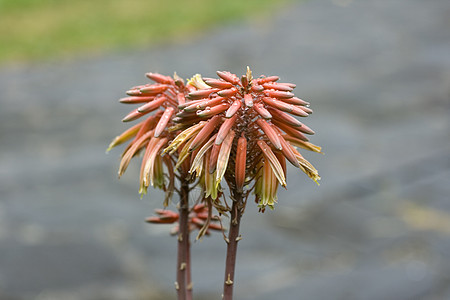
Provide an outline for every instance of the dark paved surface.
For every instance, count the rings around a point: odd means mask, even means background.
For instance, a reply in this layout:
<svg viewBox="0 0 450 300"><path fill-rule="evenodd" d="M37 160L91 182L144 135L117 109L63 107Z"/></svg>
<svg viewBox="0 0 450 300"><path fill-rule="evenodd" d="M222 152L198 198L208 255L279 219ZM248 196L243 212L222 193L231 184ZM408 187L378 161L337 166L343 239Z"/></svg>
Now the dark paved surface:
<svg viewBox="0 0 450 300"><path fill-rule="evenodd" d="M277 209L261 216L251 204L244 219L243 238L239 248L236 299L450 299L450 17L450 1L397 0L387 1L316 0L292 5L261 20L231 25L211 32L191 42L186 41L152 50L79 61L2 68L0 75L0 299L173 299L175 241L167 235L168 227L148 226L142 222L161 202L161 195L156 192L140 201L137 191L137 164L133 165L119 182L116 177L119 150L105 156L104 151L111 138L126 127L119 122L129 108L115 102L129 86L146 81L143 75L147 70L171 74L175 70L185 78L197 71L211 77L218 68L243 73L249 64L255 74L280 75L282 80L297 83L296 94L310 101L315 112L306 123L318 132L312 141L323 146L326 155L308 154L307 158L318 168L323 179L319 188L302 174L290 170L289 190L280 192ZM193 245L195 292L199 299L219 299L223 274L224 244L219 235Z"/></svg>

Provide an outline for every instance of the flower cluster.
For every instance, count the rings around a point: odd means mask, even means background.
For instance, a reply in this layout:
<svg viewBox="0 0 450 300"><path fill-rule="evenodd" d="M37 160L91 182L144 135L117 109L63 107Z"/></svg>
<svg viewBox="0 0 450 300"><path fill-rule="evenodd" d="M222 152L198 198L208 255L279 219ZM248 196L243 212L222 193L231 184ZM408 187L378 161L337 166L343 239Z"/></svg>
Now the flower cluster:
<svg viewBox="0 0 450 300"><path fill-rule="evenodd" d="M292 92L296 85L289 83L278 83L279 77L275 76L253 78L249 68L247 73L240 78L233 73L217 71L218 79L196 77L189 83L198 89L189 93L187 97L190 101L181 106L176 120L184 130L175 137L164 152L174 153L180 149L179 165L191 154L189 173L200 179L206 197L217 198L221 191L220 183L224 177L232 193L248 193L253 189L259 206L263 212L267 205L272 208L277 199L277 189L279 185L286 186L286 160L294 166L300 169L316 182L320 179L317 170L298 152L297 147L316 152L321 152L321 148L309 142L307 136L315 133L293 116L306 117L313 112L309 107L309 103L294 96ZM254 186L249 184L255 180Z"/></svg>
<svg viewBox="0 0 450 300"><path fill-rule="evenodd" d="M132 158L141 152L144 152L141 165L140 176L140 187L139 192L144 195L150 185L166 191L166 198L163 205L167 206L175 188L174 160L172 156L162 156L162 151L175 136L177 132L169 129L174 125L174 117L178 110L178 106L185 104L187 94L196 90L195 86L189 85L185 85L183 80L175 74L173 78L155 73L148 73L145 75L156 83L136 86L127 91L128 97L120 99L120 103L131 104L140 104L140 106L128 114L122 121L127 122L133 121L146 116L146 119L133 126L114 139L111 143L107 151L114 147L132 139L131 141L123 152L118 172L120 177L126 170ZM164 164L167 170L168 184L165 179ZM184 170L188 171L188 165L184 165Z"/></svg>
<svg viewBox="0 0 450 300"><path fill-rule="evenodd" d="M321 152L321 148L309 142L307 135L311 135L315 132L295 117L306 117L313 112L309 107L309 103L296 97L292 92L295 88L295 84L278 82L279 77L273 76L253 78L251 70L247 68L247 73L240 78L233 73L217 71L218 78L203 78L197 74L186 84L176 74L172 77L149 72L145 75L156 83L132 87L120 103L141 104L122 120L126 123L146 116L146 119L133 126L114 139L108 150L131 139L123 154L119 168L119 177L124 173L132 158L144 151L140 173L140 193L145 194L149 185L166 190L165 207L175 188L175 170L181 169L182 174L190 174L192 179L197 177L203 190L204 198L218 199L222 192L221 181L225 179L232 193L247 193L254 190L257 202L262 210L267 206L272 207L276 203L278 185L286 187L286 161L300 169L316 182L320 179L317 170L298 152L297 147L316 152Z"/></svg>
<svg viewBox="0 0 450 300"><path fill-rule="evenodd" d="M212 213L213 207L221 214L230 215L228 234L224 239L227 243L223 299L232 299L236 259L237 244L241 237L239 233L240 221L245 209L249 194L253 192L261 212L268 207L273 208L277 200L278 186L286 187L287 162L299 169L316 182L320 179L317 171L300 153L297 148L321 153L321 148L309 142L308 135L314 134L313 130L299 121L296 117L306 117L312 113L309 103L293 95L295 84L278 82L279 77L273 76L253 78L251 70L247 68L246 74L241 77L226 71L217 71L218 78L203 78L197 74L186 84L176 74L172 77L154 73L145 74L155 83L136 86L127 91L128 96L119 100L123 103L140 105L123 119L124 123L140 119L142 120L112 140L108 150L129 141L122 155L119 168L119 177L125 172L132 158L141 154L140 183L139 194L146 194L149 185L166 191L164 203L165 208L175 191L179 194L178 213L167 209L156 209L156 215L147 219L148 223L177 224L172 232L177 235L177 267L176 286L178 299L192 299L192 289L190 265L190 232L199 230L197 239L209 234L211 230L223 230L221 219ZM231 207L225 202L221 185L224 180L228 186L232 202ZM191 192L198 184L201 188L201 195L195 203L190 200Z"/></svg>

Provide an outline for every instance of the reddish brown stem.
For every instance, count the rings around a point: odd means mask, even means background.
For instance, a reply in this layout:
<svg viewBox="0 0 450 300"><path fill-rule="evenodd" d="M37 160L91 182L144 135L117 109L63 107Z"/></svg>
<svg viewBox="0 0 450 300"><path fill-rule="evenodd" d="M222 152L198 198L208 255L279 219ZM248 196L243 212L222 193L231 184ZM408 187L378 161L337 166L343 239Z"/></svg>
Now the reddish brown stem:
<svg viewBox="0 0 450 300"><path fill-rule="evenodd" d="M230 225L227 243L226 266L224 283L223 300L231 300L233 297L234 280L235 270L237 249L238 243L241 238L239 234L240 223L243 211L244 205L242 194L237 194L233 202L231 210L231 216Z"/></svg>
<svg viewBox="0 0 450 300"><path fill-rule="evenodd" d="M191 264L190 245L190 241L188 241L187 251L186 255L187 255L186 261L187 261L186 269L186 273L187 287L186 298L187 300L191 300L193 299L192 292L193 286L191 274Z"/></svg>
<svg viewBox="0 0 450 300"><path fill-rule="evenodd" d="M189 212L189 203L188 199L189 195L189 186L187 182L182 182L180 189L179 219L178 247L177 260L177 278L176 287L178 296L178 300L184 300L193 299L191 293L188 293L188 287L190 284L187 279L187 274L190 274L190 258L188 257L190 244L189 241L189 226L188 222ZM190 294L191 298L187 298L188 294Z"/></svg>

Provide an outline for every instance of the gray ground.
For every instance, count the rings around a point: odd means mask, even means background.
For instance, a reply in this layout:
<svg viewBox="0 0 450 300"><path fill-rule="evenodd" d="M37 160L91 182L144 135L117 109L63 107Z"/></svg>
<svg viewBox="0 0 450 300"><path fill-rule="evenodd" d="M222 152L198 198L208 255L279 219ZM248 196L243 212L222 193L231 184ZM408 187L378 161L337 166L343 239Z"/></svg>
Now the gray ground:
<svg viewBox="0 0 450 300"><path fill-rule="evenodd" d="M144 73L150 71L189 76L195 72L214 77L214 70L229 70L242 75L249 64L255 74L278 75L285 81L297 83L296 95L310 101L315 113L305 122L318 132L312 141L323 146L325 155L307 153L307 158L318 168L323 179L320 188L294 169L290 171L287 191L281 191L277 208L260 215L252 202L245 215L238 259L236 299L450 299L450 2L446 0L423 1L419 0L319 0L293 4L261 20L247 21L211 31L203 36L150 50L76 61L0 68L0 299L174 299L175 239L168 236L169 227L146 225L143 221L161 202L161 194L154 193L140 201L137 191L137 162L119 182L116 177L120 149L105 156L104 150L111 139L127 127L119 121L131 108L116 102L130 86L146 82ZM193 244L195 292L198 299L219 299L223 276L224 242L219 235Z"/></svg>

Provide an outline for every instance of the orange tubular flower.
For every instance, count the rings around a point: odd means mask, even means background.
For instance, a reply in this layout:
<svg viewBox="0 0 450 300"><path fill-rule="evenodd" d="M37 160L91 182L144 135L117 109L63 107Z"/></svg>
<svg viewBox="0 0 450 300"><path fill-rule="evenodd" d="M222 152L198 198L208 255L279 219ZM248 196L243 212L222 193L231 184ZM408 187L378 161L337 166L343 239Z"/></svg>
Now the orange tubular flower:
<svg viewBox="0 0 450 300"><path fill-rule="evenodd" d="M304 172L317 183L320 178L316 169L297 151L297 147L316 152L321 152L321 148L308 142L306 135L315 134L310 128L300 122L294 116L305 117L312 113L309 103L294 96L295 85L290 83L278 83L278 76L261 77L254 79L248 67L247 74L239 78L232 73L217 71L218 79L195 77L196 87L200 90L189 93L187 97L193 100L189 106L182 106L177 121L183 130L164 151L176 152L180 145L184 145L182 152L193 154L193 162L189 172L193 175L199 177L204 189L205 197L217 198L220 193L220 182L224 177L232 193L248 194L253 189L262 212L268 205L271 209L275 203L278 185L286 186L286 160ZM254 186L249 184L255 180Z"/></svg>
<svg viewBox="0 0 450 300"><path fill-rule="evenodd" d="M174 159L170 156L161 156L162 152L174 138L178 132L170 130L175 125L174 121L176 114L180 112L178 106L186 106L186 94L193 93L198 89L193 85L185 85L182 79L175 74L174 77L166 76L155 73L148 73L145 75L156 83L137 86L127 91L128 97L120 99L121 103L141 105L125 117L122 122L128 122L145 117L147 118L133 126L114 139L109 146L108 151L116 146L131 140L123 153L119 168L119 177L124 173L133 157L142 152L143 156L140 173L140 186L139 193L146 194L149 185L162 189L166 192L165 206L167 206L175 188L175 176ZM175 161L179 153L174 153ZM168 181L166 182L165 174L167 174ZM168 172L164 172L164 166ZM186 174L189 168L185 168Z"/></svg>

